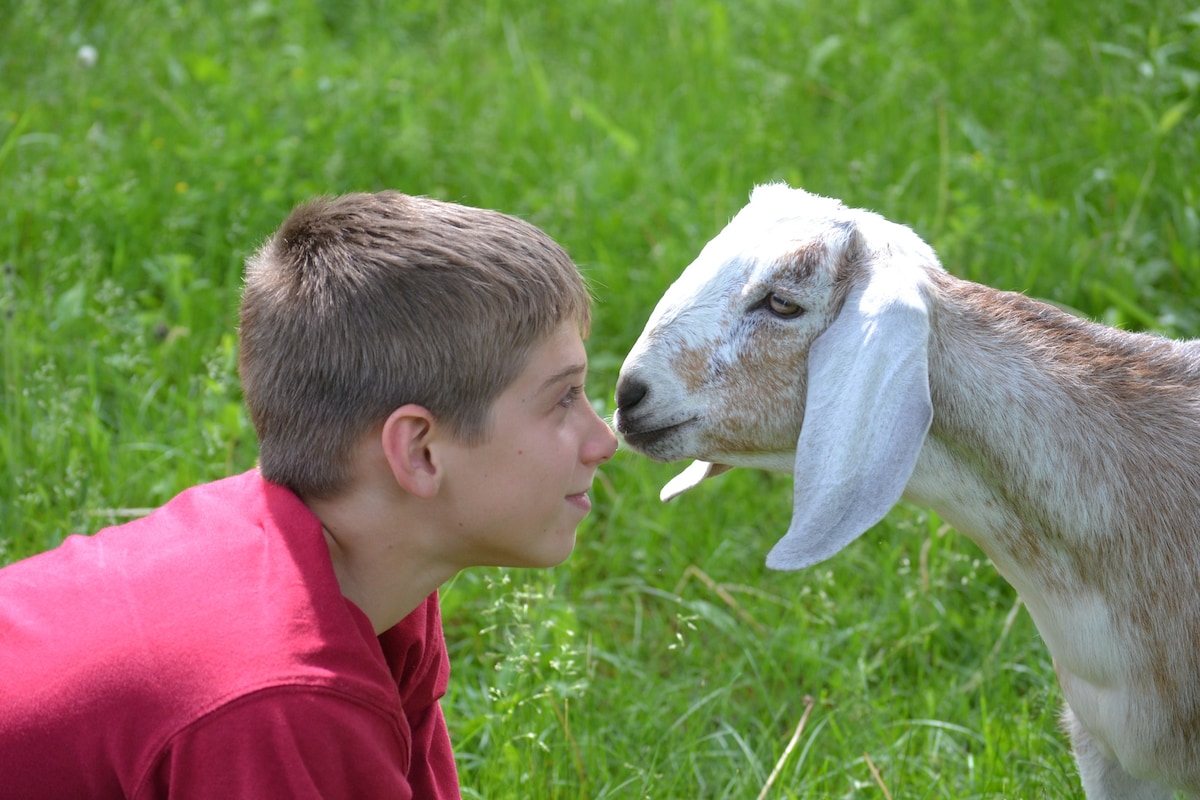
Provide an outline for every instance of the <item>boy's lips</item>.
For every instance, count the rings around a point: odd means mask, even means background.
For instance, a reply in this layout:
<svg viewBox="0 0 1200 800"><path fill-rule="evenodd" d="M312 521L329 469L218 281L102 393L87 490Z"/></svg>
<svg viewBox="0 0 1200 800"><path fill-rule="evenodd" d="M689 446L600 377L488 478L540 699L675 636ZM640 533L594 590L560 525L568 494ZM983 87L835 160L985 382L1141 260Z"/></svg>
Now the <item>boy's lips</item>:
<svg viewBox="0 0 1200 800"><path fill-rule="evenodd" d="M591 510L591 501L587 491L579 493L567 495L566 499L570 503L581 509L586 513Z"/></svg>

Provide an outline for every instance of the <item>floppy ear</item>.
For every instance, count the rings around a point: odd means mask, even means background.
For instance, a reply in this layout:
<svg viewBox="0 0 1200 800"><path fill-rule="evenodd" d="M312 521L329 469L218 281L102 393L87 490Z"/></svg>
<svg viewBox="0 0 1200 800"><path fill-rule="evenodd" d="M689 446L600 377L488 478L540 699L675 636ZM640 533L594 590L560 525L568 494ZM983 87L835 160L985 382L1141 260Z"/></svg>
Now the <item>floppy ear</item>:
<svg viewBox="0 0 1200 800"><path fill-rule="evenodd" d="M806 407L794 465L794 509L789 531L767 555L768 568L791 570L809 566L833 556L885 516L900 497L910 477L931 422L933 414L928 381L929 314L919 287L921 268L884 265L851 290L839 315L810 347Z"/></svg>

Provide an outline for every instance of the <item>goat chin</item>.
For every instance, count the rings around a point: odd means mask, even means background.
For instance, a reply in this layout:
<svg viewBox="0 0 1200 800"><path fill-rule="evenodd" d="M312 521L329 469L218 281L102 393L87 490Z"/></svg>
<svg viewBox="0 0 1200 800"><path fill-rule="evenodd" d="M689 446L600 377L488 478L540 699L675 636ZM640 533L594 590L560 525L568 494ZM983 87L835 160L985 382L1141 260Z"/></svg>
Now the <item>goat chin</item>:
<svg viewBox="0 0 1200 800"><path fill-rule="evenodd" d="M900 497L932 508L981 547L1022 598L1052 654L1068 709L1067 722L1088 800L1171 797L1176 789L1200 798L1200 370L1200 344L1124 332L1079 319L1041 302L952 277L911 229L782 184L756 188L748 204L667 291L621 370L615 423L632 440L682 407L708 410L686 433L696 443L679 451L701 460L663 490L667 500L715 473L714 465L754 463L751 452L796 452L765 467L791 469L796 479L792 525L767 559L770 566L793 570L829 558L879 520Z"/></svg>

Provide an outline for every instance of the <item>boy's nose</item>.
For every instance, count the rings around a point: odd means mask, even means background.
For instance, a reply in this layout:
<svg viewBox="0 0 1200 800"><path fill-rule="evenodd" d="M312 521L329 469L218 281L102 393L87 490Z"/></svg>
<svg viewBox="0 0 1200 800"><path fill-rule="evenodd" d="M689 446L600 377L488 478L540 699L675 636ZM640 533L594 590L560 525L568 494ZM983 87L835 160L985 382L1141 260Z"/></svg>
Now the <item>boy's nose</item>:
<svg viewBox="0 0 1200 800"><path fill-rule="evenodd" d="M594 460L597 464L606 462L614 456L618 446L618 439L610 427L599 415L595 413L595 421L598 427L594 448L595 456Z"/></svg>

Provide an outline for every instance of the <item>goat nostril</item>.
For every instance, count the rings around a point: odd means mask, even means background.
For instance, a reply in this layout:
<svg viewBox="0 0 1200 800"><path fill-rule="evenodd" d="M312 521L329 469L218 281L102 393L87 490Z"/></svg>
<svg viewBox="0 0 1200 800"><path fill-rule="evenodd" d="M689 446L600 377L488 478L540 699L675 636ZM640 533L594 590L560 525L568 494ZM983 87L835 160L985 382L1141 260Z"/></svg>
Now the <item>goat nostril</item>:
<svg viewBox="0 0 1200 800"><path fill-rule="evenodd" d="M616 401L618 409L627 409L637 405L645 396L649 390L645 382L627 375L621 375L618 380L616 391Z"/></svg>

